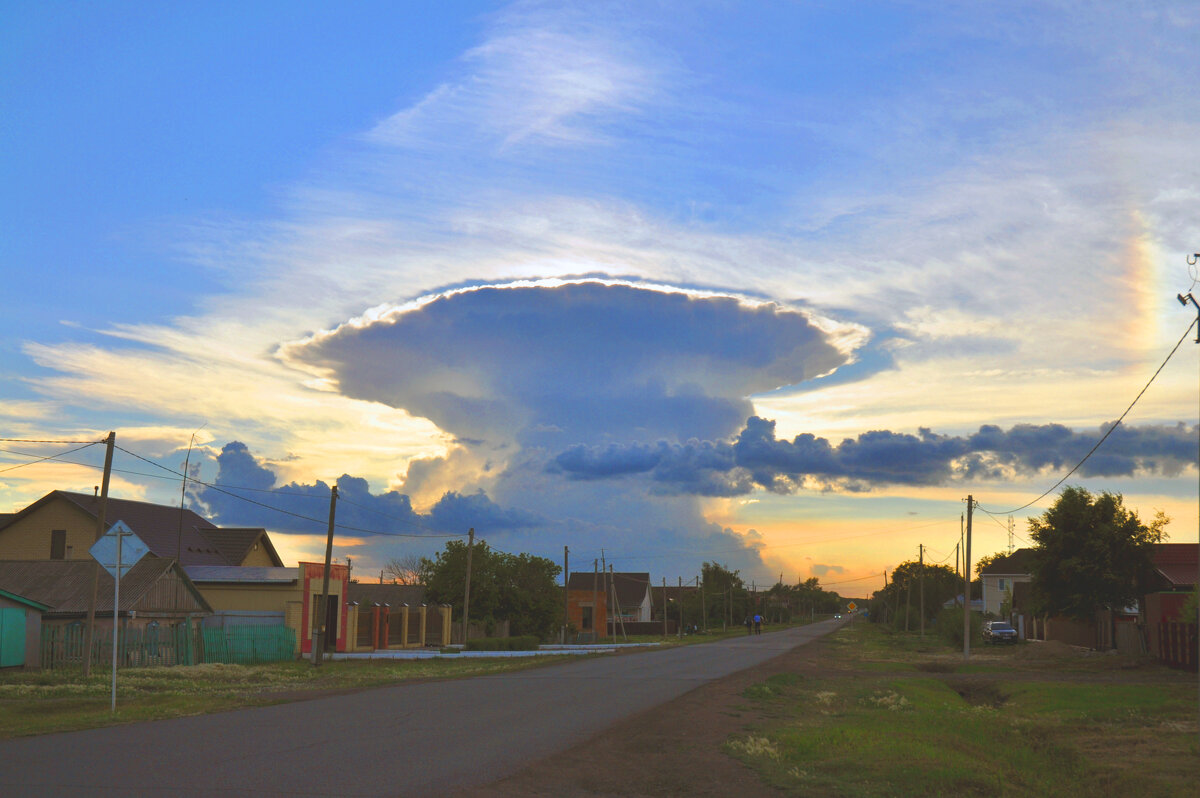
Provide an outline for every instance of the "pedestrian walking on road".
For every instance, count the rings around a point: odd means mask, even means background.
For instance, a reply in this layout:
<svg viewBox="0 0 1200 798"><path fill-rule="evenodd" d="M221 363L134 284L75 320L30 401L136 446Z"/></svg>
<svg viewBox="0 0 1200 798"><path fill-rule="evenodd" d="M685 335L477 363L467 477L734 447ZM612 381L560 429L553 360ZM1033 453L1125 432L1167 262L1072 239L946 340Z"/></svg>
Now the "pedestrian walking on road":
<svg viewBox="0 0 1200 798"><path fill-rule="evenodd" d="M755 634L761 634L762 618L761 614L755 614L754 619L754 628Z"/></svg>
<svg viewBox="0 0 1200 798"><path fill-rule="evenodd" d="M745 616L744 624L747 630L747 634L750 635L753 633L752 622L750 616Z"/></svg>

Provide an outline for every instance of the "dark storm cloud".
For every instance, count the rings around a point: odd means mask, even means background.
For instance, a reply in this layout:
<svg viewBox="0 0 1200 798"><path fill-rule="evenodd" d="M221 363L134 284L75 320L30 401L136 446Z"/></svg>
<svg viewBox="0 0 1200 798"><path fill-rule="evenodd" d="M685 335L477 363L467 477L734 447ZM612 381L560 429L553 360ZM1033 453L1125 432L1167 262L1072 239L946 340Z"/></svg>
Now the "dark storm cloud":
<svg viewBox="0 0 1200 798"><path fill-rule="evenodd" d="M1057 424L1015 426L1007 431L991 424L968 436L944 436L922 428L917 435L874 430L836 444L806 433L787 441L775 437L775 422L752 416L737 437L728 441L690 441L685 444L612 444L602 447L572 446L554 458L548 469L576 480L610 479L630 475L649 475L654 492L727 497L748 493L757 488L780 493L793 492L806 478L856 491L883 484L938 485L958 479L998 479L1012 473L1033 474L1044 468L1061 469L1075 464L1096 445L1108 428L1079 432ZM1196 432L1182 424L1176 426L1118 427L1078 472L1083 476L1125 476L1147 472L1175 475L1193 458Z"/></svg>
<svg viewBox="0 0 1200 798"><path fill-rule="evenodd" d="M488 287L452 294L374 322L347 326L284 350L293 361L329 369L343 394L403 408L462 438L518 441L560 447L567 443L599 444L607 438L628 441L717 439L733 434L752 411L749 395L808 380L845 364L849 358L805 314L772 304L749 305L729 297L697 296L626 285L584 281L551 287Z"/></svg>
<svg viewBox="0 0 1200 798"><path fill-rule="evenodd" d="M243 443L232 442L225 445L217 459L219 471L215 483L218 488L204 487L195 494L217 524L269 528L273 531L311 533L322 531L327 521L331 486L321 481L310 484L292 483L276 487L275 473L255 459ZM373 495L366 480L344 474L337 481L339 499L336 510L337 525L387 535L419 535L432 532L465 533L470 526L483 533L521 529L535 525L541 521L534 514L500 507L483 493L465 494L447 492L425 515L414 511L409 496L393 491Z"/></svg>

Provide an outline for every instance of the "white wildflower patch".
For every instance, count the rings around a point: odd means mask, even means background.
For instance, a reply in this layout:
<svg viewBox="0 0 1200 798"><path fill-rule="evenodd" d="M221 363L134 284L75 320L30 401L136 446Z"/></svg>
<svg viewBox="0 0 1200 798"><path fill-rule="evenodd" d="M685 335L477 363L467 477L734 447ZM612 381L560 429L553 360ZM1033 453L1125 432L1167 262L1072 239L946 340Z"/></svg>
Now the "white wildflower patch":
<svg viewBox="0 0 1200 798"><path fill-rule="evenodd" d="M823 706L829 706L837 696L836 692L830 691L823 691L815 694L815 701Z"/></svg>
<svg viewBox="0 0 1200 798"><path fill-rule="evenodd" d="M807 771L803 770L797 766L795 766L788 770L788 775L798 780L803 780L809 775Z"/></svg>
<svg viewBox="0 0 1200 798"><path fill-rule="evenodd" d="M752 757L762 757L774 759L778 759L780 755L776 745L766 737L757 737L752 735L742 740L734 740L729 743L729 747L736 751Z"/></svg>
<svg viewBox="0 0 1200 798"><path fill-rule="evenodd" d="M909 703L905 697L893 691L885 693L877 693L873 696L866 699L879 708L886 709L892 711L898 711L907 707Z"/></svg>

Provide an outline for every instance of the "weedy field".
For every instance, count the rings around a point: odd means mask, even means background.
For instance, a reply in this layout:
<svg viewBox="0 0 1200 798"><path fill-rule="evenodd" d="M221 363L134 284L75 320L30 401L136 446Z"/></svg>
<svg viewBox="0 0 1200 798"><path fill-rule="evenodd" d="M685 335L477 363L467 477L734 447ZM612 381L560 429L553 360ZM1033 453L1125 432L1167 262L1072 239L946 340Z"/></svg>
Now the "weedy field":
<svg viewBox="0 0 1200 798"><path fill-rule="evenodd" d="M1171 671L1148 659L1083 653L1060 644L1026 643L1013 647L975 649L968 664L957 651L930 637L888 633L875 624L860 623L840 629L828 642L820 666L778 674L748 688L742 696L760 720L753 729L728 739L726 751L753 767L767 783L796 794L818 796L1033 795L1060 796L1195 796L1200 782L1200 752L1197 745L1197 692L1195 676Z"/></svg>

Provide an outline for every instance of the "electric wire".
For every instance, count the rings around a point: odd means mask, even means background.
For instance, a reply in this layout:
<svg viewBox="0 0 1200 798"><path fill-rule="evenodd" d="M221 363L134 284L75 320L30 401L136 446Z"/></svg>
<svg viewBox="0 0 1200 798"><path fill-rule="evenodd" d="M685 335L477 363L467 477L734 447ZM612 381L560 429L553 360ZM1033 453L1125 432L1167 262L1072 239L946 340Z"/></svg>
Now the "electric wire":
<svg viewBox="0 0 1200 798"><path fill-rule="evenodd" d="M0 473L8 472L50 460L56 460L62 457L96 445L101 441L94 441L64 452L51 455L41 456L9 450L5 450L7 453L36 458L28 463L22 463L5 468L0 469Z"/></svg>
<svg viewBox="0 0 1200 798"><path fill-rule="evenodd" d="M313 517L287 510L234 493L224 487L195 478L169 468L122 447L115 446L124 453L173 474L178 478L187 480L248 503L289 516L323 525L327 525L327 520ZM334 528L373 535L415 538L442 538L463 537L463 533L440 533L432 532L422 535L376 530L334 522Z"/></svg>
<svg viewBox="0 0 1200 798"><path fill-rule="evenodd" d="M1069 471L1060 479L1040 495L1025 504L1010 510L1000 511L992 511L983 507L976 501L975 507L992 516L1009 515L1025 509L1036 503L1059 487L1079 469L1099 448L1120 425L1124 419L1145 393L1180 347L1200 319L1194 319L1143 388L1117 420L1110 426L1087 454Z"/></svg>
<svg viewBox="0 0 1200 798"><path fill-rule="evenodd" d="M0 438L0 442L14 442L27 443L50 444L65 444L70 445L75 444L98 443L103 443L104 439L96 441L62 440L41 440L29 439L7 438Z"/></svg>

